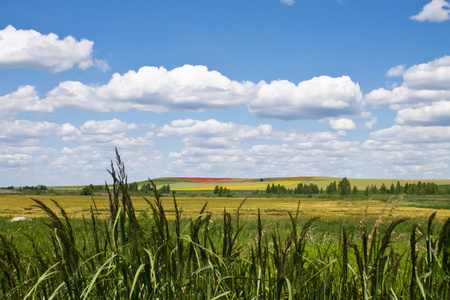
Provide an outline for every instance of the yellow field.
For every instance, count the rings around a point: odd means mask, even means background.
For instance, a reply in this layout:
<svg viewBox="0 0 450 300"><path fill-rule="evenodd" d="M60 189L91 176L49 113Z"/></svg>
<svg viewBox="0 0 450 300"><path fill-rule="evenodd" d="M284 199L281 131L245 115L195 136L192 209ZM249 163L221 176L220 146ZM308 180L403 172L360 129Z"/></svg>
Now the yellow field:
<svg viewBox="0 0 450 300"><path fill-rule="evenodd" d="M298 184L303 183L303 181L294 181L286 180L284 181L276 181L255 183L253 184L250 182L230 182L228 183L226 182L223 183L219 182L195 183L196 188L188 187L187 188L188 184L192 187L193 183L186 183L185 184L186 187L183 187L183 184L177 184L177 187L170 189L173 190L183 190L187 191L204 190L214 190L215 186L222 186L228 189L233 190L254 190L258 189L261 190L265 190L268 184L272 185L273 184L278 185L283 185L287 188L292 188L290 189L296 188Z"/></svg>
<svg viewBox="0 0 450 300"><path fill-rule="evenodd" d="M258 179L252 178L247 179L243 178L233 178L216 181L203 182L181 181L176 181L176 179L169 179L171 182L161 179L156 179L156 184L159 188L163 185L170 184L171 190L180 191L184 190L187 191L212 190L218 185L231 190L265 190L268 184L283 185L287 188L292 189L296 188L298 184L302 183L306 185L315 184L320 188L324 189L335 180L337 184L343 178L333 177L307 177L264 178L262 182ZM350 179L349 180L352 187L355 186L360 190L364 190L368 185L377 185L378 188L384 183L388 189L392 184L396 185L398 180L403 187L407 183L416 183L420 180L422 183L433 182L438 185L450 185L450 180L444 179L425 179L409 180L387 179ZM162 180L163 183L157 184Z"/></svg>
<svg viewBox="0 0 450 300"><path fill-rule="evenodd" d="M368 204L368 200L338 200L310 199L301 199L300 210L301 216L307 218L318 216L326 220L352 218L361 218ZM249 198L241 208L240 213L243 218L255 219L258 207L265 218L287 218L287 211L295 212L298 204L298 199L268 198ZM207 211L213 213L213 217L220 218L225 207L228 212L235 212L243 200L239 198L199 198L181 197L177 199L178 207L183 210L183 216L195 217L207 201ZM22 216L30 218L35 218L44 216L41 210L36 207L30 196L18 195L0 195L0 216L7 217L13 217ZM90 217L90 207L94 205L90 196L31 196L43 202L56 211L57 209L50 199L54 199L66 210L71 218ZM393 217L406 217L427 218L433 211L438 211L437 216L438 221L450 217L450 210L442 209L428 209L409 207L398 207L393 212ZM388 213L392 207L386 208L384 202L371 200L368 212L370 217ZM149 206L142 197L132 197L135 209L138 213L149 212ZM95 196L95 200L101 216L108 217L107 199L103 196ZM173 218L174 210L172 198L162 198L168 216Z"/></svg>

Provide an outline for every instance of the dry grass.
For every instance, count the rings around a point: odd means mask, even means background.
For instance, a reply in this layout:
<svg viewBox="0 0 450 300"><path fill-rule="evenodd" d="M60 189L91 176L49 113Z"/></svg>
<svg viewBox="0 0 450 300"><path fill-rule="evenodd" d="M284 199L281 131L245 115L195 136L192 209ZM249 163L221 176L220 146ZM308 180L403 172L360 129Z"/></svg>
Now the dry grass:
<svg viewBox="0 0 450 300"><path fill-rule="evenodd" d="M314 217L318 216L326 220L353 218L361 218L367 205L368 200L331 200L310 198L312 199L301 199L300 212L303 217ZM288 217L287 212L295 212L298 205L298 199L286 198L249 198L240 210L241 217L254 219L260 209L262 215L266 218L277 218ZM236 211L243 199L237 198L179 197L178 202L178 208L182 210L185 216L195 216L207 202L207 211L213 212L213 218L221 218L224 208L231 212ZM29 195L0 195L0 216L7 217L23 216L30 218L44 217L42 210L37 207ZM93 202L92 197L88 196L32 196L53 208L52 199L61 204L71 218L89 217ZM450 217L450 210L443 209L439 210L411 207L398 207L394 213L394 217L405 217L420 218L430 215L433 211L438 211L436 219L440 221ZM109 210L107 196L94 196L94 200L101 215L108 218ZM134 208L138 214L144 212L150 212L150 208L147 202L141 197L132 197ZM371 200L370 216L377 217L382 212L386 202ZM172 198L162 198L162 202L169 218L174 218L175 209Z"/></svg>

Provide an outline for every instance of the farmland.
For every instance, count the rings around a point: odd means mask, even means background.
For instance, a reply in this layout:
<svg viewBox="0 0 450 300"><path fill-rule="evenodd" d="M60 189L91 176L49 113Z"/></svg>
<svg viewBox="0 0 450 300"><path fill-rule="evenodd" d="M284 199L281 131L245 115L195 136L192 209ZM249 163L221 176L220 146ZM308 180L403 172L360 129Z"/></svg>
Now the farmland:
<svg viewBox="0 0 450 300"><path fill-rule="evenodd" d="M264 218L288 218L287 212L295 212L299 203L301 216L306 218L313 217L320 217L325 220L360 218L369 203L370 207L369 215L377 217L386 205L386 200L321 199L315 198L298 199L294 198L248 198L240 210L242 217L252 219L256 216L259 208ZM46 214L37 207L32 199L37 199L50 206L52 205L51 199L59 203L66 211L71 218L82 218L90 215L90 208L94 206L94 200L100 217L109 217L109 210L106 196L76 196L8 195L2 194L0 198L0 216L11 218L17 216L22 216L30 218L39 218ZM450 204L447 198L434 198L416 199L406 198L398 202L394 217L407 217L422 218L427 216L434 211L438 211L437 218L441 220L450 217ZM194 197L180 197L176 200L186 216L194 216L199 212L205 203L207 203L207 211L211 213L213 218L221 218L224 209L235 212L244 198ZM131 197L137 214L149 212L150 207L143 197ZM162 197L162 202L169 218L173 218L174 207L172 197ZM391 203L396 202L397 198L392 198Z"/></svg>
<svg viewBox="0 0 450 300"><path fill-rule="evenodd" d="M57 298L74 299L124 298L135 299L187 299L191 298L212 299L312 299L323 298L346 299L368 299L377 296L381 299L405 299L415 295L442 300L450 293L447 273L450 266L447 255L450 233L449 210L440 210L435 215L430 209L397 207L397 199L388 202L310 199L302 199L299 207L296 199L262 198L249 199L223 198L198 199L194 198L154 198L148 202L121 193L119 188L106 199L102 197L95 199L98 208L88 209L93 203L90 197L55 197L60 206L50 200L51 196L35 196L37 201L28 200L22 195L11 195L3 201L11 211L22 204L35 220L11 223L4 218L0 218L3 231L0 235L0 257L3 263L0 267L5 279L1 281L1 297L7 299ZM366 252L372 254L364 258L359 254ZM208 206L202 206L202 200L207 200ZM325 218L318 221L317 215Z"/></svg>
<svg viewBox="0 0 450 300"><path fill-rule="evenodd" d="M253 178L212 178L178 177L158 178L153 180L158 187L169 184L172 190L178 191L195 190L213 190L216 185L226 187L231 190L264 190L268 184L283 185L287 188L295 188L299 183L308 184L316 184L320 188L324 188L332 182L341 180L343 178L331 177L296 176L298 177ZM350 179L351 184L355 186L360 190L364 190L369 185L375 185L380 186L384 183L387 187L398 182L403 185L406 183L429 182L433 182L439 185L450 185L450 180L438 179L440 180L402 179ZM140 185L147 183L149 181L141 181Z"/></svg>
<svg viewBox="0 0 450 300"><path fill-rule="evenodd" d="M450 292L450 211L448 195L377 195L366 197L360 194L348 195L292 195L288 196L255 193L258 188L273 184L291 186L313 183L324 187L339 179L306 177L258 179L164 178L156 180L152 191L169 184L176 195L187 193L183 196L160 197L157 191L153 196L131 196L124 181L125 174L118 156L119 171L111 170L113 184L106 190L98 190L91 196L78 195L82 187L70 188L33 189L34 195L15 190L0 194L1 225L0 242L0 297L6 299L264 299L406 299L414 298L446 299ZM215 197L212 191L216 185L226 186L234 192L234 197ZM351 180L362 188L375 181ZM14 216L23 216L30 220L9 222ZM240 196L251 193L254 197L244 198ZM187 197L193 193L200 193L198 197ZM395 183L385 180L379 184Z"/></svg>

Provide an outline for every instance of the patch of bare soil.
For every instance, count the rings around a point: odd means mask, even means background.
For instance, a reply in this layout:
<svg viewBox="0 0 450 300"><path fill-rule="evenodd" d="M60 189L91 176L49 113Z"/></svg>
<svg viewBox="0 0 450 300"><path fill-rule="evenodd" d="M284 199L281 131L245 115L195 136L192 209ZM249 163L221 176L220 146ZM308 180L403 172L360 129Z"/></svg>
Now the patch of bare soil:
<svg viewBox="0 0 450 300"><path fill-rule="evenodd" d="M20 193L19 191L10 189L0 189L0 194L16 194Z"/></svg>

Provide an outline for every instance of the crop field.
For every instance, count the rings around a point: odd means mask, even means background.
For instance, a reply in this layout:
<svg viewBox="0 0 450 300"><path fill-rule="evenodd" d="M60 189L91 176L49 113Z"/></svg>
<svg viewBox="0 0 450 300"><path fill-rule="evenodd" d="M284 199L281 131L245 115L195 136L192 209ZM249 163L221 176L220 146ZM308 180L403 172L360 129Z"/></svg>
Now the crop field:
<svg viewBox="0 0 450 300"><path fill-rule="evenodd" d="M180 177L160 178L153 180L158 187L169 184L172 190L178 191L185 190L213 190L215 186L222 186L232 190L264 190L268 184L283 185L287 188L294 189L299 183L308 184L315 184L320 188L324 188L334 181L339 182L342 178L332 177L318 177L304 176L302 177L291 177L269 178L218 178ZM433 182L442 186L450 185L450 180L438 179L440 180L433 180L429 179L423 180L409 179L411 180L397 179L349 179L352 185L357 187L359 190L363 190L368 186L373 184L379 187L384 183L388 187L392 184L396 185L398 180L402 186L406 183ZM148 181L139 182L140 185L148 183Z"/></svg>
<svg viewBox="0 0 450 300"><path fill-rule="evenodd" d="M118 157L119 173L112 172L114 187L108 194L90 196L72 195L29 195L0 193L0 299L341 299L450 299L450 200L441 195L425 196L395 196L389 199L361 199L357 197L307 198L174 197L131 197L124 181L125 171ZM259 180L188 178L160 179L158 183L202 189L217 185L238 188L252 188L266 182L306 182L306 178L285 179L275 178ZM28 219L11 223L11 218L20 216ZM336 179L320 179L326 184Z"/></svg>
<svg viewBox="0 0 450 300"><path fill-rule="evenodd" d="M450 214L448 209L435 210L413 207L397 207L397 198L390 201L302 199L299 207L297 199L265 198L248 199L244 202L236 198L180 198L175 203L173 198L151 199L149 204L141 198L121 195L119 190L109 197L96 197L97 212L90 197L72 196L34 196L35 201L24 195L2 195L0 206L8 218L0 218L0 270L2 277L0 284L0 298L6 299L356 299L446 299L450 292L450 260L447 254L450 250ZM16 212L35 220L9 223L9 217ZM50 198L60 203L59 208Z"/></svg>
<svg viewBox="0 0 450 300"><path fill-rule="evenodd" d="M360 218L368 206L368 215L376 217L387 210L386 205L398 205L392 213L393 217L425 218L433 212L437 211L437 220L443 220L450 217L450 201L446 199L404 200L394 196L389 203L380 200L324 199L307 198L303 199L287 198L248 198L240 209L240 213L243 218L254 219L259 209L264 218L276 218L280 219L289 217L287 212L295 212L298 206L301 216L305 218L318 217L327 220ZM54 208L53 200L59 203L66 211L71 218L80 218L89 216L91 207L96 207L100 217L109 217L109 208L106 196L46 196L10 195L0 194L0 217L11 217L23 216L29 218L38 218L46 215L32 199L36 199ZM180 208L185 216L195 216L207 202L206 211L212 213L212 219L221 218L225 209L230 212L235 212L244 199L240 198L198 197L178 197L177 201ZM149 212L150 207L143 197L131 197L137 214ZM162 197L162 202L169 218L174 218L174 210L173 197ZM152 202L153 197L146 198Z"/></svg>

